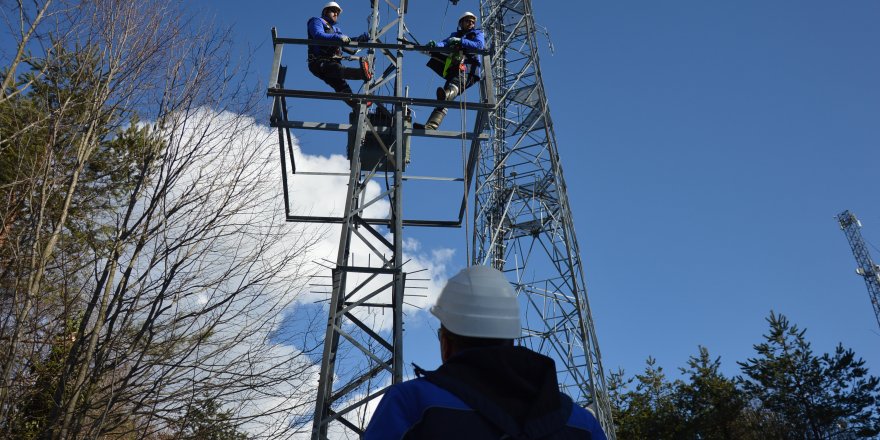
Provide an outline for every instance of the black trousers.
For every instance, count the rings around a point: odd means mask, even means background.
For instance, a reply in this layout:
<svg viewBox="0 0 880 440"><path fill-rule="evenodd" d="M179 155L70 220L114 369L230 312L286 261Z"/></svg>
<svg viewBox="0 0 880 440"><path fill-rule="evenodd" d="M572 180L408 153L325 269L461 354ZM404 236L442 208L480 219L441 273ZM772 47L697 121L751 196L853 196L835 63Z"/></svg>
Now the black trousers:
<svg viewBox="0 0 880 440"><path fill-rule="evenodd" d="M313 75L322 80L332 88L336 93L352 93L352 89L345 80L347 79L354 80L359 80L364 78L361 68L354 68L344 67L338 60L330 59L317 59L309 61L308 66L309 70Z"/></svg>

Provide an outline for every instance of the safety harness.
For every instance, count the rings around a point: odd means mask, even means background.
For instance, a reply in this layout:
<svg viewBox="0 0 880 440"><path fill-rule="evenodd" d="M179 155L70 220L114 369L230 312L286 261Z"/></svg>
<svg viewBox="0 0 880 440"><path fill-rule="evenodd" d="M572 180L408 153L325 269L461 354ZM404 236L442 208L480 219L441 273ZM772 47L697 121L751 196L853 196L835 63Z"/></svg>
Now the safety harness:
<svg viewBox="0 0 880 440"><path fill-rule="evenodd" d="M329 50L322 48L321 51L328 54L317 55L310 53L308 55L308 62L317 61L327 61L335 59L343 59L341 47L337 47L333 48L333 54L326 53L330 51ZM324 32L329 34L332 33L336 33L336 30L322 17L319 18L323 24Z"/></svg>
<svg viewBox="0 0 880 440"><path fill-rule="evenodd" d="M448 75L456 71L460 74L467 71L467 57L462 48L452 53L431 52L431 58L426 65L443 78L448 78ZM458 38L466 38L468 34L475 32L473 30L462 33Z"/></svg>

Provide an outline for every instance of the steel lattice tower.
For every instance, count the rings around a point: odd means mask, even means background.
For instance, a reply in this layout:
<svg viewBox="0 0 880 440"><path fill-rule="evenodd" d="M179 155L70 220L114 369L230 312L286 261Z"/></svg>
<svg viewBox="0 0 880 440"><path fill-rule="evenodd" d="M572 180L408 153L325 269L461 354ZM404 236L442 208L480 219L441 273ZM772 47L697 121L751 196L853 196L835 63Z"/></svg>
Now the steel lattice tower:
<svg viewBox="0 0 880 440"><path fill-rule="evenodd" d="M491 139L483 143L476 178L475 226L473 264L491 264L506 272L517 288L524 315L522 345L550 356L556 361L560 387L578 403L593 409L610 439L614 437L610 405L599 348L584 281L583 269L540 68L536 39L536 29L530 0L482 0L480 8L482 23L494 63L491 70L498 109L492 116L489 128Z"/></svg>
<svg viewBox="0 0 880 440"><path fill-rule="evenodd" d="M841 228L844 232L851 248L853 254L859 266L856 270L857 274L863 277L865 281L878 325L880 325L880 267L872 260L860 231L861 224L854 214L847 210L838 215L837 218Z"/></svg>
<svg viewBox="0 0 880 440"><path fill-rule="evenodd" d="M482 21L490 51L483 52L487 75L479 83L479 103L410 98L402 81L405 51L454 51L411 44L405 40L407 0L401 0L391 23L379 28L378 0L371 0L370 41L388 37L393 43L340 43L278 37L273 29L274 60L267 95L273 97L271 123L278 131L287 221L342 225L335 267L331 268L328 316L312 429L312 439L326 439L331 431L346 437L359 436L366 425L365 406L403 378L403 304L407 279L402 249L404 227L459 227L463 224L474 180L474 264L489 264L506 271L517 288L523 308L523 344L556 360L561 388L579 404L593 408L610 439L615 438L601 360L585 288L583 272L540 73L530 1L481 1ZM404 181L421 179L404 173L412 136L470 142L463 175L445 180L465 183L457 219L406 219L402 199ZM320 178L340 174L297 170L290 133L291 129L347 132L351 164L344 211L341 215L295 215L291 209L290 175ZM350 46L369 49L369 61L388 60L388 67L365 85L362 93L348 94L286 88L286 68L282 63L283 46L290 44ZM475 112L472 132L413 129L408 108L413 107L455 107ZM358 102L347 123L291 121L287 101L291 98L316 99ZM393 317L390 330L362 320L364 309L387 311ZM365 209L382 198L391 205L390 218L366 218ZM367 100L390 107L391 120L379 121L368 111ZM381 186L378 197L367 198L367 185ZM370 255L352 256L355 245L370 249Z"/></svg>
<svg viewBox="0 0 880 440"><path fill-rule="evenodd" d="M312 439L326 439L330 435L351 438L361 435L368 421L366 406L382 395L390 384L402 382L404 372L403 341L403 312L407 276L403 254L403 227L461 227L480 143L488 135L480 134L488 119L488 112L495 108L494 95L489 94L491 79L481 82L479 89L480 102L442 101L409 97L403 81L404 53L409 51L453 53L455 49L420 46L407 42L405 20L407 1L402 0L398 6L384 0L397 13L385 27L379 27L379 1L371 0L370 43L348 43L281 38L272 29L274 57L267 95L273 99L270 125L278 129L286 221L342 225L335 265L331 270L328 314L312 426ZM291 175L303 178L339 177L340 173L297 170L290 131L292 129L346 132L350 166L344 210L341 215L297 215L292 212ZM389 65L364 85L363 93L336 93L286 88L285 81L287 67L281 64L284 45L317 45L367 49L369 63L382 59ZM470 142L469 154L463 166L465 176L441 177L407 176L405 172L412 136ZM404 219L403 197L404 182L411 180L465 182L458 217L450 219ZM410 116L410 107L461 107L476 114L472 132L414 129ZM290 120L289 98L336 100L355 104L348 123L316 122ZM366 209L382 200L390 204L389 218L369 218ZM378 310L391 316L391 329L363 318ZM377 197L368 194L369 185L380 188ZM362 255L353 255L355 248L361 248ZM483 51L485 65L491 64ZM370 114L368 101L375 104ZM380 43L384 37L394 43Z"/></svg>

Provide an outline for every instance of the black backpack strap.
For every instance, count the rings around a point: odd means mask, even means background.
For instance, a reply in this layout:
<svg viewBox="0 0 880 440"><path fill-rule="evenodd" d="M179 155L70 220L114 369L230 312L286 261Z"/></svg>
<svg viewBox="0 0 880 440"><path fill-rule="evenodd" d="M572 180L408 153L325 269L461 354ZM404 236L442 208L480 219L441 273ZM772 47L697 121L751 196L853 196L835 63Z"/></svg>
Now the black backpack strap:
<svg viewBox="0 0 880 440"><path fill-rule="evenodd" d="M459 398L487 423L495 427L502 432L502 438L521 440L527 439L515 420L498 407L491 403L471 389L458 379L444 372L442 367L437 370L424 372L424 377L430 382L444 389Z"/></svg>
<svg viewBox="0 0 880 440"><path fill-rule="evenodd" d="M416 364L415 363L411 363L411 365L417 378L418 378L422 377L426 375L427 371L422 368Z"/></svg>

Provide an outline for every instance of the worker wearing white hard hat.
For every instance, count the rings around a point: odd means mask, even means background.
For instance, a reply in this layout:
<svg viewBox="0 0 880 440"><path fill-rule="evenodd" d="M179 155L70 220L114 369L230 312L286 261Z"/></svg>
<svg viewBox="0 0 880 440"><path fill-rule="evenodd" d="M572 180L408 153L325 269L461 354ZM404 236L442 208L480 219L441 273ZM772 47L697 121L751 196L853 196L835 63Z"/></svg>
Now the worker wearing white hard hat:
<svg viewBox="0 0 880 440"><path fill-rule="evenodd" d="M480 56L473 52L485 48L485 39L483 31L476 27L477 17L471 12L465 12L458 19L458 29L445 39L439 42L429 41L427 45L433 47L448 47L461 49L453 53L432 52L428 66L446 80L445 86L436 88L436 99L443 101L452 100L463 91L480 80L482 75L482 65ZM424 125L424 129L433 130L438 129L447 113L447 109L443 107L437 107L433 111Z"/></svg>
<svg viewBox="0 0 880 440"><path fill-rule="evenodd" d="M451 332L461 336L512 340L520 337L521 332L519 303L511 285L499 271L485 266L474 266L458 274L448 281L430 312L440 320L442 326Z"/></svg>
<svg viewBox="0 0 880 440"><path fill-rule="evenodd" d="M475 14L469 11L466 11L460 16L458 20L459 28L463 28L464 26L462 22L462 20L466 19L466 18L470 19L475 25L477 18ZM471 26L472 28L475 26Z"/></svg>
<svg viewBox="0 0 880 440"><path fill-rule="evenodd" d="M322 11L328 9L328 8L332 8L336 10L338 14L341 14L342 10L341 6L336 2L332 1L328 2L323 6Z"/></svg>
<svg viewBox="0 0 880 440"><path fill-rule="evenodd" d="M518 438L606 440L605 436L596 418L587 410L573 403L572 399L559 390L554 360L513 343L521 334L519 302L512 286L500 271L486 266L473 266L463 270L448 281L430 312L440 320L439 336L442 365L435 371L425 371L416 367L417 378L388 387L362 438L366 440L383 439L422 439L426 440L455 438L478 439Z"/></svg>
<svg viewBox="0 0 880 440"><path fill-rule="evenodd" d="M308 45L308 67L310 72L332 87L336 93L352 93L352 89L345 80L358 80L369 81L372 77L370 67L364 59L359 59L359 68L346 67L342 66L342 48L338 46ZM331 1L323 5L321 17L312 17L307 23L308 38L315 40L336 41L347 43L353 41L362 42L369 40L369 35L364 33L355 38L351 38L342 32L337 23L343 8L337 2ZM357 104L349 99L347 103L354 108Z"/></svg>

